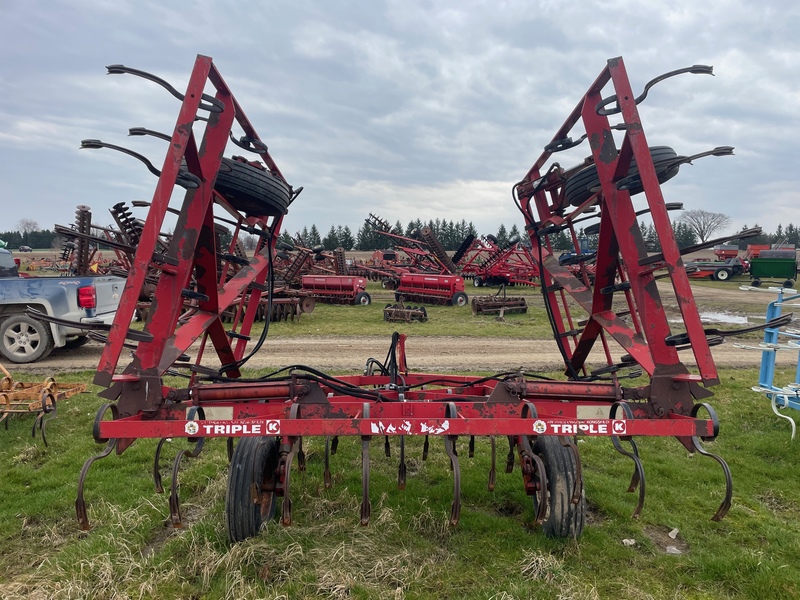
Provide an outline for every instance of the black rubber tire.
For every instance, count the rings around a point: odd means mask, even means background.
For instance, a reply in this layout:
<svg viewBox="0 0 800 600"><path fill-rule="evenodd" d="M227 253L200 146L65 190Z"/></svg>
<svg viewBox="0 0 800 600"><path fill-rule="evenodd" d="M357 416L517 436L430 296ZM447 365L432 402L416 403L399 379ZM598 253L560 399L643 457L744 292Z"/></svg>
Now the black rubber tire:
<svg viewBox="0 0 800 600"><path fill-rule="evenodd" d="M755 287L759 287L763 284L762 283L760 279L754 279L752 282L752 286Z"/></svg>
<svg viewBox="0 0 800 600"><path fill-rule="evenodd" d="M290 186L276 176L267 171L263 171L248 164L229 159L223 158L215 183L215 190L227 200L235 210L239 211L252 216L274 216L285 215L288 211L288 206L292 195Z"/></svg>
<svg viewBox="0 0 800 600"><path fill-rule="evenodd" d="M0 353L5 359L17 364L31 363L46 357L53 351L54 343L50 325L29 317L23 314L17 314L4 319L0 325Z"/></svg>
<svg viewBox="0 0 800 600"><path fill-rule="evenodd" d="M584 202L593 194L592 189L600 186L600 181L595 164L592 164L570 177L564 185L564 195L572 206L578 206ZM656 171L677 158L677 153L669 146L655 146L650 148L650 152ZM679 165L660 174L658 178L659 183L663 183L674 177L679 172ZM642 192L643 188L639 180L627 190L631 196ZM626 176L638 175L638 169L634 156Z"/></svg>
<svg viewBox="0 0 800 600"><path fill-rule="evenodd" d="M466 306L468 303L468 297L466 293L462 292L456 292L453 296L450 303L454 306Z"/></svg>
<svg viewBox="0 0 800 600"><path fill-rule="evenodd" d="M473 286L476 287L482 287L483 283L483 280L478 276L477 276L473 278Z"/></svg>
<svg viewBox="0 0 800 600"><path fill-rule="evenodd" d="M261 525L274 517L276 512L277 496L273 491L260 490L260 502L253 502L252 489L254 484L260 488L263 483L276 483L277 476L275 472L279 461L279 440L273 437L242 437L234 450L230 463L225 509L225 521L229 539L233 543L258 535Z"/></svg>
<svg viewBox="0 0 800 600"><path fill-rule="evenodd" d="M718 281L727 281L731 278L732 274L730 270L726 268L720 268L715 271L714 275L714 279Z"/></svg>
<svg viewBox="0 0 800 600"><path fill-rule="evenodd" d="M585 492L581 483L580 500L576 506L571 501L577 478L577 466L574 453L571 448L562 445L558 436L537 436L532 447L534 453L540 457L544 463L546 472L548 489L548 510L546 519L542 526L546 536L553 538L578 538L582 533L585 522L586 505Z"/></svg>
<svg viewBox="0 0 800 600"><path fill-rule="evenodd" d="M354 304L359 305L365 306L371 304L371 299L370 295L366 292L359 292L354 299Z"/></svg>
<svg viewBox="0 0 800 600"><path fill-rule="evenodd" d="M486 240L490 241L493 244L497 245L498 241L497 237L491 234L487 234L489 235L484 236Z"/></svg>
<svg viewBox="0 0 800 600"><path fill-rule="evenodd" d="M81 347L88 343L91 339L87 336L79 336L66 341L64 347L68 349L73 349Z"/></svg>
<svg viewBox="0 0 800 600"><path fill-rule="evenodd" d="M792 288L794 284L794 281L790 279L786 279L783 283L783 287L786 288Z"/></svg>

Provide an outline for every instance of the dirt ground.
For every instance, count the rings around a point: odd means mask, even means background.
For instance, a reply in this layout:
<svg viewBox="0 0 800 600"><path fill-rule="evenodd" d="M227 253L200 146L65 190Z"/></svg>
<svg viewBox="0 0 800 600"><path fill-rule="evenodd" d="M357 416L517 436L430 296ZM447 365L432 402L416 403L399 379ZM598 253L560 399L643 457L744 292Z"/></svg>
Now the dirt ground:
<svg viewBox="0 0 800 600"><path fill-rule="evenodd" d="M496 371L513 370L521 367L530 372L557 371L564 366L554 340L533 340L431 336L418 336L408 338L406 345L409 368L419 371ZM280 367L301 364L324 370L360 371L371 357L383 362L388 351L390 336L321 336L302 337L270 336L259 353L248 362L249 368ZM727 314L751 317L751 323L763 317L767 303L775 298L775 293L741 291L737 284L731 283L729 288L692 286L701 313L723 311ZM67 371L95 369L102 350L100 343L91 342L85 346L74 350L57 349L46 359L30 365L14 365L14 371L49 374ZM761 352L734 347L735 338L729 338L726 343L712 348L713 355L719 367L758 367L761 359ZM670 315L675 317L679 315L676 301L670 302L669 285L660 283L663 301ZM792 353L779 353L779 363L788 365L796 362L797 356ZM692 363L691 350L680 354L687 365ZM616 359L624 352L612 350ZM604 364L600 355L595 364Z"/></svg>

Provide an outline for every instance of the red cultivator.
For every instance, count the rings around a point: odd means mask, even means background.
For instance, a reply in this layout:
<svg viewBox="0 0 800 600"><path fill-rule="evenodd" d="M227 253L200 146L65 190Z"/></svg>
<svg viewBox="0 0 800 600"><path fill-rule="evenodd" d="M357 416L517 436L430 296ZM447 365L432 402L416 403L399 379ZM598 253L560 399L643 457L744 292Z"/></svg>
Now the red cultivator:
<svg viewBox="0 0 800 600"><path fill-rule="evenodd" d="M174 92L181 100L180 112L129 275L125 292L94 380L108 389L102 395L110 401L97 414L93 436L107 448L83 466L76 505L82 527L89 527L83 494L85 476L94 459L123 451L139 438L187 437L196 443L194 450L181 452L175 460L170 503L173 526L181 523L177 478L181 458L198 456L207 438L227 438L232 449L226 506L228 536L235 541L257 534L262 523L274 515L278 498L282 498L282 523L292 523L291 476L294 459L304 468L302 441L305 436L327 436L324 484L331 485L328 457L339 436L356 436L362 441L362 524L370 518L369 455L373 437L400 437L399 486L405 486L404 436L440 437L453 468L454 492L450 522L458 522L461 502L458 436L489 436L493 454L488 488L494 488L496 436L508 440L507 472L519 465L525 491L534 498L537 520L551 536L578 536L582 532L586 507L580 458L574 436L604 436L635 465L630 490L640 489L635 515L644 504L645 476L634 440L636 436L674 436L689 450L714 457L724 469L726 494L713 519L722 519L730 506L732 482L726 463L702 447L719 432L714 409L700 401L712 395L702 387L718 384L718 377L673 235L659 183L674 175L685 158L650 153L622 59L612 59L514 192L533 248L532 256L541 275L548 314L564 358L568 381L556 381L515 372L483 377L409 373L403 336L394 334L385 363L370 359L364 375L333 377L309 367L293 366L253 381L240 376L254 312L263 295L270 298L273 250L283 215L296 193L286 184L272 158L209 58L198 56L185 96ZM566 230L577 243L573 226L592 205L598 205L599 245L594 283L579 268L577 276L558 263L548 237ZM255 256L229 276L219 270L213 235L218 210L234 225L234 241L242 230L259 236L260 244ZM687 328L686 334L672 335L655 283L658 269L671 280ZM152 264L162 270L143 332L128 332L139 291ZM664 253L647 258L631 195L642 191ZM574 128L588 141L593 155L577 168L564 170L556 162L545 168L553 152L578 144L567 137ZM159 233L174 185L187 187L174 236L165 251L159 251ZM250 163L220 160L229 138L267 165L264 171ZM167 387L162 376L181 367L192 377L186 388ZM621 370L638 367L649 380L626 388ZM120 372L116 368L127 338L137 342L131 362ZM692 349L699 373L691 374L678 357L683 348ZM224 328L220 315L235 302L240 302L231 329ZM588 358L597 346L605 365L590 372ZM221 366L210 367L202 360L212 347ZM161 83L151 75L116 66L111 71L133 73ZM207 120L199 140L193 131L199 118ZM231 131L238 124L245 134L237 141ZM622 346L623 356L614 355L612 341ZM625 310L616 310L614 297L621 298ZM191 311L182 310L186 298L193 300ZM622 131L619 149L611 133ZM604 99L600 92L608 85L612 95Z"/></svg>

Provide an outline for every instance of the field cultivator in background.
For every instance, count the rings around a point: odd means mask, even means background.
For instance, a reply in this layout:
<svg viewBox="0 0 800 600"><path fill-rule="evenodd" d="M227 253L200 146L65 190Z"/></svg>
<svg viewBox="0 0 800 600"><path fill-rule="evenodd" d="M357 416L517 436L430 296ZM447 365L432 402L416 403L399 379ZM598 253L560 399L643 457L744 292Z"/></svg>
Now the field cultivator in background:
<svg viewBox="0 0 800 600"><path fill-rule="evenodd" d="M546 310L565 364L566 380L557 381L519 368L484 377L413 372L408 366L405 335L393 334L385 361L367 358L362 374L333 377L310 366L294 365L257 378L245 379L241 372L249 357L263 346L268 326L248 352L251 328L261 297L272 298L275 276L273 265L281 222L297 192L290 187L210 58L198 56L184 95L151 74L114 64L108 72L138 75L163 86L180 100L179 113L130 268L126 288L94 379L108 403L98 410L93 435L106 449L86 462L80 476L76 508L82 528L90 527L83 494L87 472L95 460L123 451L138 439L185 438L194 445L175 456L169 505L172 525L181 527L178 476L182 459L195 458L212 438L227 438L230 460L225 516L229 539L235 542L257 534L280 507L282 524L292 524L292 465L305 470L304 436L326 437L323 484L332 485L330 459L342 435L355 438L361 447L361 524L369 523L371 509L370 442L394 439L399 447L398 487L406 487L405 436L424 436L439 440L452 465L454 494L449 523L459 522L462 494L458 437L487 436L493 452L488 489L495 489L497 440L508 447L504 470L518 472L546 536L580 537L586 518L585 486L576 436L602 436L633 463L630 490L639 490L632 513L638 515L645 501L645 476L635 437L674 436L687 450L714 458L723 469L724 494L713 518L719 521L731 507L732 479L726 463L702 446L718 434L719 422L707 400L719 380L677 245L659 184L676 175L681 164L697 159L648 145L637 106L647 94L634 95L621 57L610 60L526 175L514 187L514 199L524 218L532 263L540 273ZM550 237L564 232L577 246L576 223L596 218L599 241L594 278L588 277L583 260L574 272L559 264ZM259 238L254 257L237 261L234 275L224 256L221 270L214 235L216 222L232 225L232 245L244 231ZM128 331L140 290L154 264L161 271L142 332ZM687 333L672 334L654 279L670 279ZM637 193L651 216L663 252L648 258L632 200ZM436 299L458 305L467 304L461 276L438 274ZM174 235L162 250L160 232L175 187L185 187ZM397 298L431 295L423 273L401 273ZM550 160L554 153L576 147L587 139L589 156L570 169ZM258 161L221 159L229 141ZM189 379L185 387L166 384L164 375L183 370ZM710 67L698 66L662 75L644 87L682 72L711 73ZM678 355L682 350L693 353L698 372L690 372ZM164 442L157 445L154 479L160 492L159 459ZM536 361L538 341L532 340L525 360ZM235 321L223 324L221 315L235 305ZM200 350L192 361L184 354L197 340ZM118 363L130 345L132 358L125 366ZM440 259L428 248L425 261ZM731 154L728 147L710 153ZM354 365L366 358L353 354Z"/></svg>
<svg viewBox="0 0 800 600"><path fill-rule="evenodd" d="M85 392L88 387L84 384L59 384L51 377L46 378L42 383L16 381L4 367L0 365L3 376L0 382L0 422L4 422L8 430L8 421L11 415L36 415L32 428L32 436L35 437L37 426L41 432L43 442L47 447L46 428L46 423L57 416L57 403L66 399L76 394Z"/></svg>
<svg viewBox="0 0 800 600"><path fill-rule="evenodd" d="M795 289L773 288L763 288L740 286L743 290L769 292L777 294L777 298L768 304L766 312L767 326L764 330L764 341L756 346L741 344L736 345L741 348L762 351L762 357L758 385L752 387L753 391L765 394L770 401L773 412L778 416L789 421L791 428L791 439L796 437L796 422L784 409L800 410L800 330L793 321L793 313L781 314L784 307L800 307L800 296ZM797 353L797 364L793 381L780 383L776 382L776 364L778 352L787 352Z"/></svg>
<svg viewBox="0 0 800 600"><path fill-rule="evenodd" d="M478 238L468 238L456 252L453 259L461 276L472 279L474 287L502 285L536 285L540 274L528 247L524 246L518 236L514 236L501 246L494 236L488 235Z"/></svg>

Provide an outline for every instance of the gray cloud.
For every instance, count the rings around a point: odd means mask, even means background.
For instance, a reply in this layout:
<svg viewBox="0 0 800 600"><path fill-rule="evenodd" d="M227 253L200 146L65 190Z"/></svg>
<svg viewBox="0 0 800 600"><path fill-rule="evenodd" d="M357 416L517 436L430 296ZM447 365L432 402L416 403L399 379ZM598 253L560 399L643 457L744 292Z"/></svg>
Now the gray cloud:
<svg viewBox="0 0 800 600"><path fill-rule="evenodd" d="M105 76L105 64L121 63L155 73L182 90L197 52L211 56L292 185L306 187L285 221L290 232L314 223L325 233L333 223L357 229L370 210L389 220L468 219L486 233L521 221L510 199L510 188L528 169L610 57L623 56L636 94L652 76L693 64L713 64L716 77L683 75L654 87L640 110L650 145L668 144L684 155L723 145L736 146L736 156L700 160L664 186L666 199L731 215L735 227L757 223L772 231L780 223L799 223L797 153L800 48L795 41L800 9L770 1L754 4L736 0L560 2L550 1L304 1L243 4L229 1L179 3L88 0L69 1L6 0L0 30L1 67L0 148L6 175L0 180L7 229L23 218L34 218L44 227L71 221L75 204L89 204L98 216L119 200L149 199L156 181L137 161L108 151L78 151L81 138L99 138L144 152L158 165L164 157L163 141L126 137L127 127L140 126L171 132L179 104L159 87L133 77ZM575 164L590 152L586 144L557 157L563 165Z"/></svg>

